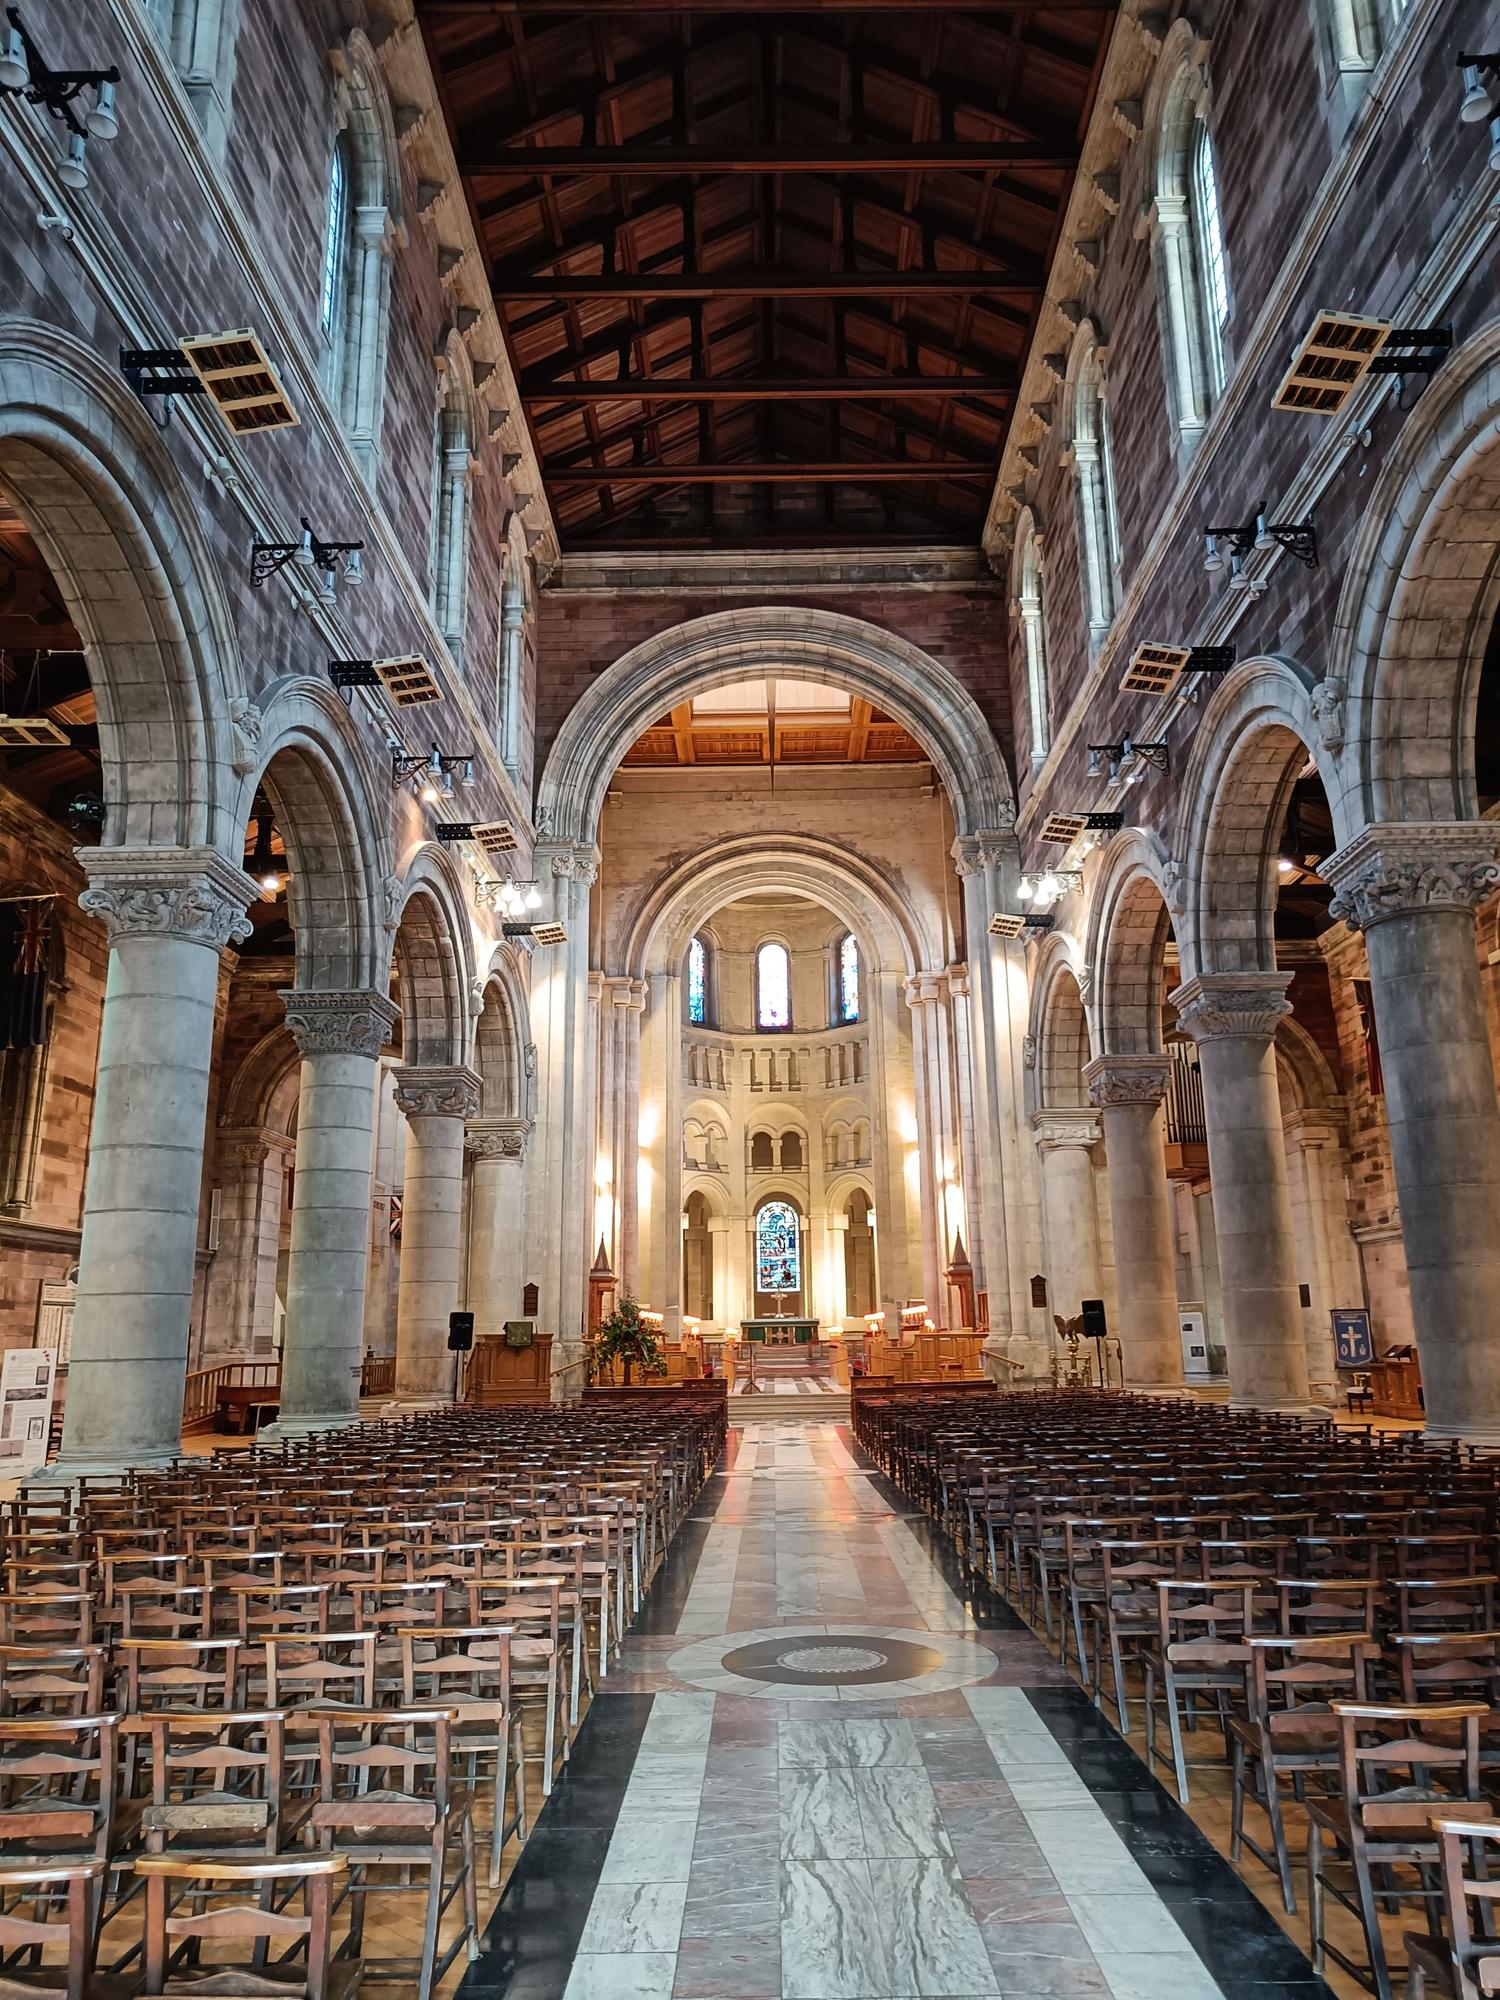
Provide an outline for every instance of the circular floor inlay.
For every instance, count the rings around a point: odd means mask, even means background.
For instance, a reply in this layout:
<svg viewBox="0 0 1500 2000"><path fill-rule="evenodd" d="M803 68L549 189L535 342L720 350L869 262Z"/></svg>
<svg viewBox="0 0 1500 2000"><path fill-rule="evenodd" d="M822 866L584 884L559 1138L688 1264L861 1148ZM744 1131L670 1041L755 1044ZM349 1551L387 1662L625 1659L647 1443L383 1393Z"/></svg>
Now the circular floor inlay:
<svg viewBox="0 0 1500 2000"><path fill-rule="evenodd" d="M764 1639L725 1653L721 1665L726 1671L755 1680L781 1685L818 1685L836 1681L843 1685L866 1685L910 1680L933 1672L945 1665L942 1653L897 1637L861 1643L861 1635L835 1634L798 1636Z"/></svg>

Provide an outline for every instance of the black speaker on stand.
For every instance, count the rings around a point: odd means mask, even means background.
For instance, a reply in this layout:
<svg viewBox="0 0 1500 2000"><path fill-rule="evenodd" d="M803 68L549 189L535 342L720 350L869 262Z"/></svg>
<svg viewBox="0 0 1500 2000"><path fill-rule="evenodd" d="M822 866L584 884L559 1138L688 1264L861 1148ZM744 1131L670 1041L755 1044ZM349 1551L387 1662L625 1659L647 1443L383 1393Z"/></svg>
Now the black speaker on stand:
<svg viewBox="0 0 1500 2000"><path fill-rule="evenodd" d="M456 1404L459 1399L459 1386L462 1363L459 1357L473 1349L475 1314L469 1311L454 1311L450 1313L447 1346L455 1357L452 1399Z"/></svg>
<svg viewBox="0 0 1500 2000"><path fill-rule="evenodd" d="M1081 1303L1082 1335L1095 1341L1098 1360L1098 1383L1101 1389L1109 1386L1108 1381L1107 1348L1108 1332L1105 1305L1102 1299L1083 1299Z"/></svg>

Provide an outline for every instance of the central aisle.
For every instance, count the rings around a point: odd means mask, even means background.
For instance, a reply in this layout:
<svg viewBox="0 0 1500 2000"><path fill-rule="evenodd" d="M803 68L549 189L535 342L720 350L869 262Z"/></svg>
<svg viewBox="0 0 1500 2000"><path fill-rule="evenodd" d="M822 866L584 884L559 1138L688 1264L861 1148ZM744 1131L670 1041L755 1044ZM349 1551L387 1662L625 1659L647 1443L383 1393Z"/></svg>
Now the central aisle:
<svg viewBox="0 0 1500 2000"><path fill-rule="evenodd" d="M1327 1990L1243 1884L1003 1601L966 1599L942 1546L835 1425L803 1421L732 1433L725 1469L709 1483L586 1722L569 1768L541 1816L460 1990L467 2000L1063 2000L1098 1995L1107 2000L1312 2000Z"/></svg>

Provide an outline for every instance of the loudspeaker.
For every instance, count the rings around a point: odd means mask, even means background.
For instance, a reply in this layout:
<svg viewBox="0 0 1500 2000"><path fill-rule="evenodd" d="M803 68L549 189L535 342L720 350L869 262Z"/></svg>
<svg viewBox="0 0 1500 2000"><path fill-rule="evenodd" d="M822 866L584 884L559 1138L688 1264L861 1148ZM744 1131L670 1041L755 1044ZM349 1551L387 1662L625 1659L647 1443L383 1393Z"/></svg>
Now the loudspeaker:
<svg viewBox="0 0 1500 2000"><path fill-rule="evenodd" d="M1107 1338L1107 1326L1104 1300L1096 1299L1086 1299L1081 1302L1082 1332L1085 1337L1098 1340Z"/></svg>
<svg viewBox="0 0 1500 2000"><path fill-rule="evenodd" d="M450 1312L447 1344L449 1351L466 1352L473 1348L475 1314L465 1311Z"/></svg>

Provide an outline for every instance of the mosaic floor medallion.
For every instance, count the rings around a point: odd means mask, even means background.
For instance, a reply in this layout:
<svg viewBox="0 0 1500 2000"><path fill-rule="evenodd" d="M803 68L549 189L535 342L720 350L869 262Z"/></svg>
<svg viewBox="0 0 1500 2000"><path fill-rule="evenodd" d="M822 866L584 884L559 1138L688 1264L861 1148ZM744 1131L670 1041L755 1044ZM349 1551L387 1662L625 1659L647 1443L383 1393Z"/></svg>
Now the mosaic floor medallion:
<svg viewBox="0 0 1500 2000"><path fill-rule="evenodd" d="M996 1670L995 1654L965 1636L870 1627L810 1627L783 1626L696 1640L668 1658L668 1670L682 1682L719 1692L774 1697L795 1689L799 1698L839 1699L847 1690L850 1698L873 1689L896 1694L939 1693L989 1678Z"/></svg>

